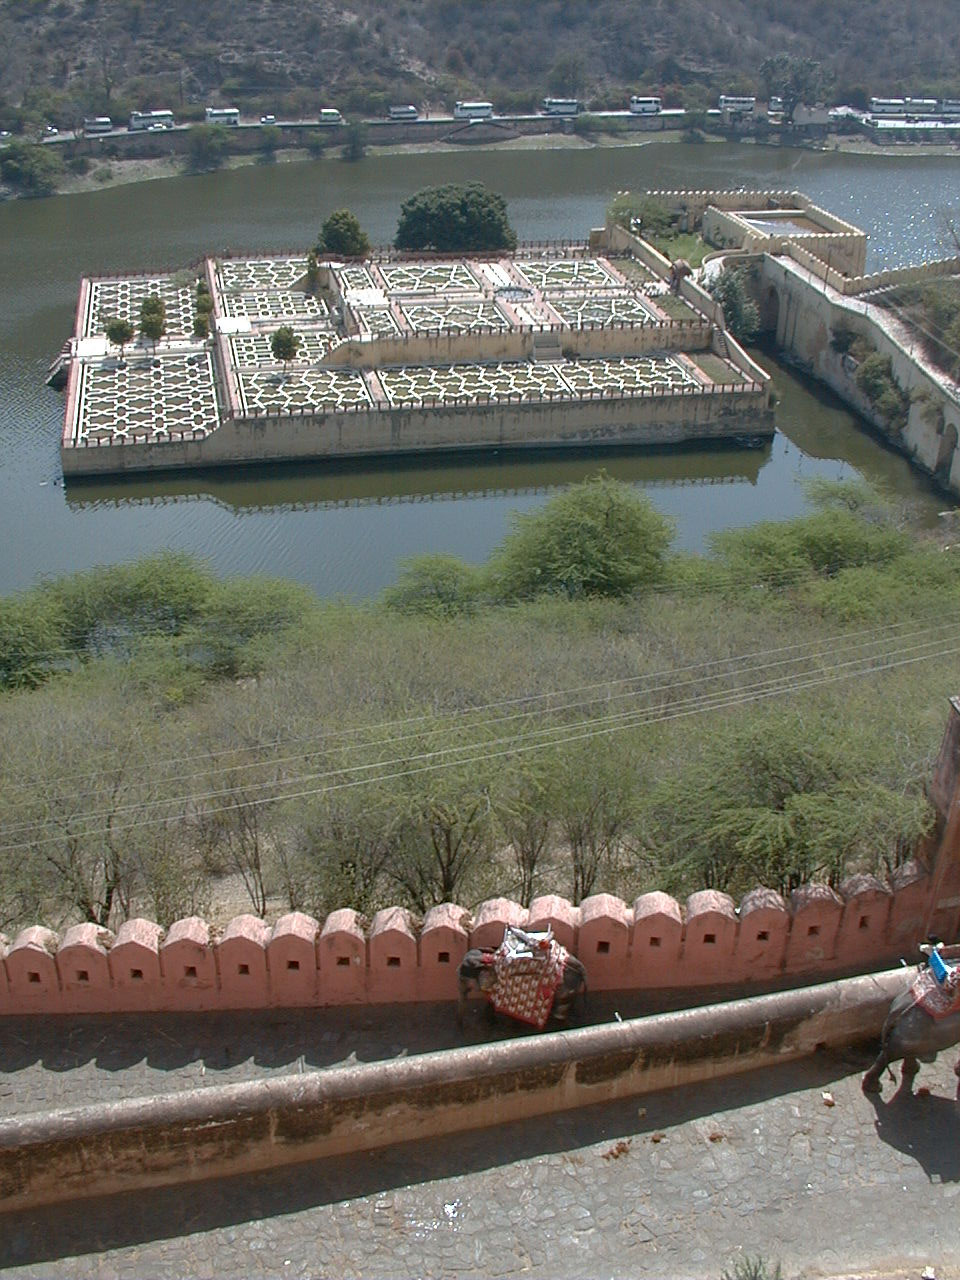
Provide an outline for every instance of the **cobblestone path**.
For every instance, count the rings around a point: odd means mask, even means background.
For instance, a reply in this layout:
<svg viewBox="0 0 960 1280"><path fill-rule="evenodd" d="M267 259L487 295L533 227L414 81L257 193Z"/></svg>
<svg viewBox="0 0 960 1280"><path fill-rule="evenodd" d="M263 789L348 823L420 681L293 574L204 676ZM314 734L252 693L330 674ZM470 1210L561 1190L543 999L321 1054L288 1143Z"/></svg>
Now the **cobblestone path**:
<svg viewBox="0 0 960 1280"><path fill-rule="evenodd" d="M707 1085L353 1158L309 1164L267 1174L50 1208L0 1219L0 1275L62 1280L168 1277L623 1277L716 1277L744 1252L783 1262L784 1276L917 1276L930 1264L939 1280L960 1277L960 1129L950 1055L922 1070L916 1084L930 1093L898 1099L886 1080L884 1101L867 1100L858 1089L863 1055L824 1055L808 1062Z"/></svg>

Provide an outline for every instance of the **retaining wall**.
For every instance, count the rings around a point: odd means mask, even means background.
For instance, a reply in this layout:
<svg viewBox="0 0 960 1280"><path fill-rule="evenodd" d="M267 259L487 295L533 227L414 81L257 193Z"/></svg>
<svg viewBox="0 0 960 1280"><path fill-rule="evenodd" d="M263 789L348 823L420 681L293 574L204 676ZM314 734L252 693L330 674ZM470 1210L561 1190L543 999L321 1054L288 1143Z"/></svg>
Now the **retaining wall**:
<svg viewBox="0 0 960 1280"><path fill-rule="evenodd" d="M7 1212L57 1201L236 1174L548 1114L794 1060L822 1046L840 1048L877 1035L892 998L904 989L908 976L900 969L847 981L624 1022L397 1060L0 1120L0 1203Z"/></svg>
<svg viewBox="0 0 960 1280"><path fill-rule="evenodd" d="M60 451L64 475L120 473L332 457L354 457L485 448L601 447L628 444L676 445L690 441L731 438L744 433L772 436L774 429L766 385L751 383L641 390L635 394L559 396L529 402L519 397L494 401L476 397L436 405L417 402L386 408L362 408L341 412L268 413L224 421L215 431L197 440L188 433L161 443L135 441L124 445L66 442Z"/></svg>
<svg viewBox="0 0 960 1280"><path fill-rule="evenodd" d="M915 353L875 319L855 295L829 294L818 283L824 276L822 265L791 246L788 254L775 257L764 254L760 275L760 309L769 315L776 308L776 339L778 344L802 362L814 376L825 382L894 445L953 492L960 495L960 396L953 394L915 358ZM911 398L905 428L894 435L855 382L856 364L831 346L831 334L841 328L863 336L877 352L890 358L894 377ZM810 272L817 277L813 281L804 272Z"/></svg>
<svg viewBox="0 0 960 1280"><path fill-rule="evenodd" d="M72 926L61 936L38 925L22 931L11 944L0 937L0 1014L203 1010L453 1000L457 993L457 968L468 947L499 945L506 924L553 929L558 939L585 962L591 989L632 991L695 988L831 975L876 967L913 952L931 905L931 878L918 864L901 867L889 886L866 874L848 878L837 893L823 885L800 886L787 902L773 890L758 888L745 895L738 907L728 895L710 889L692 894L683 905L662 892L645 893L630 904L609 894L595 894L576 906L555 895L535 899L528 909L507 898L488 899L472 915L454 903L435 906L419 924L403 907L381 909L368 924L352 909L336 910L322 921L301 913L286 914L271 927L254 915L238 916L220 933L198 916L177 921L166 930L144 919L127 920L115 934L89 923ZM960 928L960 898L940 905L940 932L953 939Z"/></svg>

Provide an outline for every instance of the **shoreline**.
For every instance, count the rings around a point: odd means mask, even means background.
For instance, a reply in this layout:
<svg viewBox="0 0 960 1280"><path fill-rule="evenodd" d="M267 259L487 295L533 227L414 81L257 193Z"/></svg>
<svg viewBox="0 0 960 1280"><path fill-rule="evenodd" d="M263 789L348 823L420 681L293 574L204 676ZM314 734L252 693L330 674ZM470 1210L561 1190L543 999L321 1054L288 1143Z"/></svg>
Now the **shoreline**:
<svg viewBox="0 0 960 1280"><path fill-rule="evenodd" d="M304 148L278 150L268 161L259 152L228 156L219 168L194 173L185 167L181 155L150 159L112 159L82 175L65 175L54 196L76 195L144 182L190 176L201 176L250 167L314 162L318 159L335 159L344 164L357 163L341 159L333 147L326 156L317 157ZM601 134L589 137L573 134L524 135L504 142L481 144L469 149L480 152L607 149L612 148L642 148L658 143L678 143L684 139L681 130L665 130L639 139L636 135ZM892 158L905 157L960 157L960 147L910 142L881 148L863 138L849 139L833 138L818 146L784 146L749 138L734 140L707 135L699 145L753 145L761 148ZM461 152L468 148L447 141L426 144L408 143L366 147L365 158L374 159L383 156ZM2 198L10 200L36 198L10 191Z"/></svg>

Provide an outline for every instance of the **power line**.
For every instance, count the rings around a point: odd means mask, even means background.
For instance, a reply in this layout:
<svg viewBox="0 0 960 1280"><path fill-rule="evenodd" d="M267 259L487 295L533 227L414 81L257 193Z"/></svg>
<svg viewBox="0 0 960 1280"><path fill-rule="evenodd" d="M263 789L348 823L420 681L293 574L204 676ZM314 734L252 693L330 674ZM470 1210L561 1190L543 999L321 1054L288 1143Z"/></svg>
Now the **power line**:
<svg viewBox="0 0 960 1280"><path fill-rule="evenodd" d="M481 750L479 754L441 763L434 761L412 768L266 797L249 803L227 804L204 811L204 818L248 807L259 807L369 784L387 782L457 765L480 763L507 756L522 755L551 746L560 746L645 725L660 723L785 695L854 678L862 678L934 658L940 658L960 654L960 646L893 659L891 654L884 660L855 671L836 669L826 675L815 676L790 682L783 678L755 688L709 699L700 698L688 699L681 708L650 714L641 710L613 717L621 723L611 724L608 719L557 728L580 728L584 730L561 738L504 747L497 751ZM159 821L184 820L190 816L184 812L130 822L110 822L111 833L155 824ZM0 852L12 852L34 847L35 840L0 846ZM71 833L72 838L101 834L108 828L98 827ZM482 744L467 744L454 750L471 750Z"/></svg>
<svg viewBox="0 0 960 1280"><path fill-rule="evenodd" d="M580 687L587 691L597 688L619 688L620 692L605 696L601 695L556 706L532 708L468 723L471 731L517 721L529 721L533 716L558 715L603 703L645 697L663 697L698 683L707 673L698 678L687 677L690 671L732 662L738 664L733 670L717 675L715 679L731 679L805 662L821 661L871 645L875 647L884 639L901 644L911 639L923 644L939 643L939 632L955 633L955 621L947 619L934 626L903 632L908 623L893 624L891 628L870 629L865 633L853 633L853 637L845 635L826 642L814 641L764 650L730 659L713 660L705 664L693 664L663 673L632 677ZM146 808L197 803L275 785L275 779L233 785L221 790L183 796L170 796L113 807L108 811L88 813L73 817L75 822L132 812ZM303 760L322 753L323 748L284 757L273 757L206 771L207 777L234 776L238 770L269 768L276 769L281 765ZM333 743L327 749L345 751L384 749L421 736L415 732L392 737L337 745ZM284 785L377 768L383 761L357 765L342 764L299 778L286 778ZM472 714L472 710L451 713L430 725L433 730L442 730L445 721L454 723L465 720ZM56 825L52 819L43 824L28 822L7 825L0 834L9 836L19 830L37 829L38 825ZM582 690L571 689L530 696L535 700L565 696ZM792 657L778 657L774 660L746 665L752 658L793 652L801 650ZM81 791L60 797L61 803L71 800L77 801L93 792ZM651 683L674 674L688 678L657 684ZM492 709L500 705L515 705L518 700L505 700L480 709ZM195 770L189 775L176 775L165 782L182 780L186 776L195 776ZM624 688L639 682L650 684L649 688ZM859 639L860 635L873 636L879 629L880 639ZM413 759L441 754L422 752ZM888 630L901 628L899 634L887 635ZM446 752L458 749L450 746Z"/></svg>

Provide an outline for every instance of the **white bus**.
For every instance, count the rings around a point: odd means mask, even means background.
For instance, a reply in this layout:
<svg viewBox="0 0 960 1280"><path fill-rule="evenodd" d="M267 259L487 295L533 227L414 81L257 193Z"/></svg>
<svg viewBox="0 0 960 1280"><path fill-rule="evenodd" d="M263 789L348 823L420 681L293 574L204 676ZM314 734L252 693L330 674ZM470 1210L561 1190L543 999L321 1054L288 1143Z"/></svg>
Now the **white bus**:
<svg viewBox="0 0 960 1280"><path fill-rule="evenodd" d="M656 115L661 113L662 103L660 97L644 97L635 95L630 98L629 107L629 111L634 114Z"/></svg>
<svg viewBox="0 0 960 1280"><path fill-rule="evenodd" d="M721 112L736 114L753 114L756 107L756 98L751 96L720 95L719 102L719 108Z"/></svg>
<svg viewBox="0 0 960 1280"><path fill-rule="evenodd" d="M343 118L339 110L332 108L320 108L318 122L321 125L339 125L343 123Z"/></svg>
<svg viewBox="0 0 960 1280"><path fill-rule="evenodd" d="M918 115L934 115L937 111L937 100L933 99L925 99L908 97L905 101L905 109L909 114Z"/></svg>
<svg viewBox="0 0 960 1280"><path fill-rule="evenodd" d="M83 132L88 135L110 133L113 129L113 125L111 117L101 116L92 118L85 118L83 122Z"/></svg>
<svg viewBox="0 0 960 1280"><path fill-rule="evenodd" d="M939 105L939 111L942 116L955 116L960 115L960 100L943 99Z"/></svg>
<svg viewBox="0 0 960 1280"><path fill-rule="evenodd" d="M547 97L542 100L541 108L543 115L574 116L578 115L582 108L580 101L576 99L566 99Z"/></svg>
<svg viewBox="0 0 960 1280"><path fill-rule="evenodd" d="M454 118L476 120L489 118L493 117L493 106L491 102L477 101L457 101L454 110Z"/></svg>
<svg viewBox="0 0 960 1280"><path fill-rule="evenodd" d="M419 111L417 107L411 103L406 105L393 105L388 108L388 118L392 120L414 120L419 118Z"/></svg>
<svg viewBox="0 0 960 1280"><path fill-rule="evenodd" d="M869 101L869 114L876 116L887 116L904 115L907 109L905 100L901 98L885 98L871 97Z"/></svg>
<svg viewBox="0 0 960 1280"><path fill-rule="evenodd" d="M156 110L144 112L135 111L130 115L128 127L130 131L143 131L155 128L170 129L174 128L174 120L173 113L168 110Z"/></svg>
<svg viewBox="0 0 960 1280"><path fill-rule="evenodd" d="M205 121L209 124L219 124L232 127L240 125L240 113L238 108L223 108L205 107Z"/></svg>

